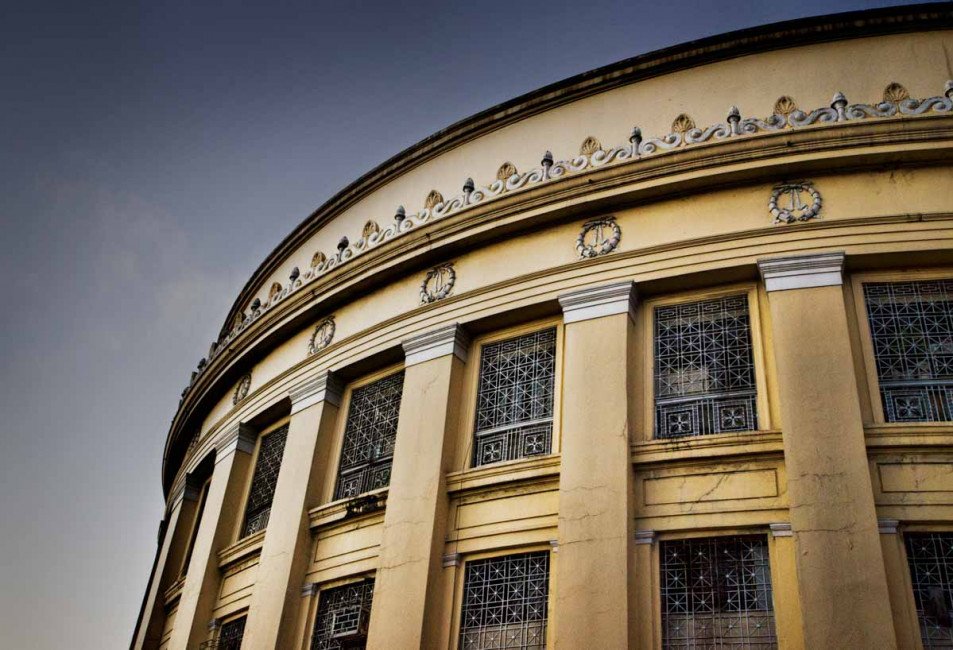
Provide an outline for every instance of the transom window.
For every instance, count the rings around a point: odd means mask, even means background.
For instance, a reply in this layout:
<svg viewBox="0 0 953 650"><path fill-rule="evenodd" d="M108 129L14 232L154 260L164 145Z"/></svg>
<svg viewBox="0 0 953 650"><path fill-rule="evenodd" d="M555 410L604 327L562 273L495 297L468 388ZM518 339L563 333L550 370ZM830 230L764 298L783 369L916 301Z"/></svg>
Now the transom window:
<svg viewBox="0 0 953 650"><path fill-rule="evenodd" d="M556 329L551 328L482 346L476 414L473 466L551 453L552 446L554 381L555 377Z"/></svg>
<svg viewBox="0 0 953 650"><path fill-rule="evenodd" d="M654 360L655 428L656 438L666 438L757 430L757 396L747 295L735 295L722 298L655 307L654 313Z"/></svg>
<svg viewBox="0 0 953 650"><path fill-rule="evenodd" d="M776 648L778 644L774 619L768 550L766 536L744 536L701 538L660 542L663 649L706 648L726 647L751 649Z"/></svg>
<svg viewBox="0 0 953 650"><path fill-rule="evenodd" d="M335 650L339 649L360 650L365 649L373 595L374 579L367 579L362 582L320 591L319 602L311 644L311 650Z"/></svg>
<svg viewBox="0 0 953 650"><path fill-rule="evenodd" d="M894 283L864 283L864 294L885 418L887 422L934 421L953 421L953 279Z"/></svg>
<svg viewBox="0 0 953 650"><path fill-rule="evenodd" d="M246 537L263 530L267 527L288 431L288 424L264 436L261 441L246 508L244 524L241 537Z"/></svg>
<svg viewBox="0 0 953 650"><path fill-rule="evenodd" d="M919 623L921 637L924 648L953 648L953 533L906 533L905 540L911 578Z"/></svg>
<svg viewBox="0 0 953 650"><path fill-rule="evenodd" d="M471 561L466 564L459 647L463 650L508 649L542 650L546 649L546 629L548 617L549 551L542 551Z"/></svg>
<svg viewBox="0 0 953 650"><path fill-rule="evenodd" d="M394 374L353 390L351 396L344 436L335 495L335 499L346 498L389 485L403 387L404 371Z"/></svg>

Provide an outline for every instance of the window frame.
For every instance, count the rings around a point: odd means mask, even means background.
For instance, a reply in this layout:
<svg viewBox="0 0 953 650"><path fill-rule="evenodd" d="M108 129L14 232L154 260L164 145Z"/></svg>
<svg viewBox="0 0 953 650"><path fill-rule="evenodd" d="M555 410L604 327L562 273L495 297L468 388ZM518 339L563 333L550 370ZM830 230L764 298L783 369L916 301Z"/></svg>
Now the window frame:
<svg viewBox="0 0 953 650"><path fill-rule="evenodd" d="M641 443L662 443L683 444L687 441L710 440L728 437L762 433L772 430L774 415L771 410L772 401L769 397L765 336L762 322L765 316L761 296L762 287L756 282L745 282L712 288L648 297L638 306L641 310L640 324L642 329L643 387L643 428L641 434L634 442ZM749 431L680 436L669 438L657 438L655 428L656 407L655 388L655 356L654 315L657 307L706 301L742 294L747 296L751 337L752 359L754 364L757 414L757 428Z"/></svg>
<svg viewBox="0 0 953 650"><path fill-rule="evenodd" d="M333 428L332 447L329 456L328 471L325 472L322 504L337 502L344 502L367 495L384 494L389 490L389 486L369 491L355 497L343 497L339 499L335 499L334 495L340 471L340 464L347 424L351 409L353 392L358 389L402 371L406 370L405 365L401 362L363 376L348 383L342 393L341 402Z"/></svg>
<svg viewBox="0 0 953 650"><path fill-rule="evenodd" d="M249 611L247 607L245 607L237 611L231 613L219 619L219 625L214 631L214 633L208 641L218 643L221 639L222 631L226 625L242 618L246 618L246 624L242 636L242 642L244 642L244 634L247 629L247 620Z"/></svg>
<svg viewBox="0 0 953 650"><path fill-rule="evenodd" d="M863 375L861 380L866 382L866 391L872 418L872 424L893 427L911 427L922 428L951 426L953 421L921 422L914 421L906 422L888 422L885 417L871 330L867 311L863 285L867 283L898 283L937 280L953 280L953 270L938 268L927 268L923 269L871 271L852 274L850 280L850 288L852 295L863 363Z"/></svg>
<svg viewBox="0 0 953 650"><path fill-rule="evenodd" d="M261 430L257 436L254 449L249 460L249 465L242 493L240 514L236 518L235 529L233 535L233 543L252 538L257 535L262 535L267 531L267 527L243 538L242 534L245 524L246 512L256 468L263 440L266 436L285 425L290 425L290 415L281 418Z"/></svg>
<svg viewBox="0 0 953 650"><path fill-rule="evenodd" d="M564 323L561 316L553 316L516 325L493 331L473 338L470 346L462 399L465 406L463 412L461 444L457 446L457 463L454 465L464 471L477 471L491 467L495 468L515 463L525 462L561 454L561 417ZM551 328L555 328L556 332L554 384L553 389L553 407L551 448L548 454L511 459L483 465L474 465L473 453L476 434L476 414L479 397L480 369L484 346Z"/></svg>
<svg viewBox="0 0 953 650"><path fill-rule="evenodd" d="M453 583L453 592L450 627L451 641L447 650L460 650L460 637L462 621L462 610L467 566L470 562L522 554L545 551L549 553L549 576L547 600L547 617L546 632L547 648L552 646L554 618L554 610L557 574L555 570L555 555L553 546L549 543L534 543L520 546L474 552L461 557L459 564L454 568Z"/></svg>
<svg viewBox="0 0 953 650"><path fill-rule="evenodd" d="M312 593L307 596L307 600L304 610L304 623L298 647L301 650L310 650L314 632L322 592L363 582L369 579L375 581L375 590L377 577L375 570L363 573L350 575L344 577L332 579L317 583L317 586ZM370 615L372 618L374 611L372 602Z"/></svg>

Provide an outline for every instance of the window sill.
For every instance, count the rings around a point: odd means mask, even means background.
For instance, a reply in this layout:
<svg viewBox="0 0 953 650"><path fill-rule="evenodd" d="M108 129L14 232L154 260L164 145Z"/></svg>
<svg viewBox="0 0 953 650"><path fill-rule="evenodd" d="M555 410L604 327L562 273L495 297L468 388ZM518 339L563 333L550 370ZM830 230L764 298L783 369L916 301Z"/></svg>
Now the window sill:
<svg viewBox="0 0 953 650"><path fill-rule="evenodd" d="M459 493L508 483L521 482L544 477L559 476L561 457L559 453L543 456L506 461L450 473L446 474L447 490L452 497Z"/></svg>
<svg viewBox="0 0 953 650"><path fill-rule="evenodd" d="M772 454L783 453L782 434L780 430L768 430L739 433L729 433L683 438L658 439L636 443L632 447L632 462L639 465L661 463L690 459Z"/></svg>
<svg viewBox="0 0 953 650"><path fill-rule="evenodd" d="M345 522L349 523L369 519L375 516L383 517L389 488L380 488L357 496L337 500L308 510L309 520L309 527L312 531L334 524ZM376 500L378 507L362 512L355 512L354 507L358 502Z"/></svg>
<svg viewBox="0 0 953 650"><path fill-rule="evenodd" d="M183 575L170 586L165 592L163 596L163 600L165 607L169 607L172 603L180 597L185 581L186 576Z"/></svg>
<svg viewBox="0 0 953 650"><path fill-rule="evenodd" d="M267 528L254 534L244 538L224 549L218 553L219 563L219 568L223 568L261 552Z"/></svg>
<svg viewBox="0 0 953 650"><path fill-rule="evenodd" d="M928 446L944 446L953 445L953 422L908 422L902 423L893 422L889 423L867 423L864 427L865 438L868 447L905 447Z"/></svg>

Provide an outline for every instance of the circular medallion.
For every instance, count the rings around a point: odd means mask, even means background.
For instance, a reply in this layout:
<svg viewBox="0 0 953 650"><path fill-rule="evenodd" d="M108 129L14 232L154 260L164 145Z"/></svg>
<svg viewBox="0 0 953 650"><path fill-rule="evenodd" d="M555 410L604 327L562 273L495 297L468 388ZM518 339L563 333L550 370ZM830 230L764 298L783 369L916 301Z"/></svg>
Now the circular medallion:
<svg viewBox="0 0 953 650"><path fill-rule="evenodd" d="M785 223L793 223L799 221L806 221L818 217L822 204L821 195L809 181L779 185L773 189L768 205L769 212L775 217L774 224Z"/></svg>
<svg viewBox="0 0 953 650"><path fill-rule="evenodd" d="M592 258L612 252L618 245L621 239L621 229L613 215L585 222L576 243L576 248L581 258Z"/></svg>
<svg viewBox="0 0 953 650"><path fill-rule="evenodd" d="M336 327L334 316L329 316L316 325L309 343L308 350L308 354L312 355L328 346L332 342Z"/></svg>
<svg viewBox="0 0 953 650"><path fill-rule="evenodd" d="M420 296L422 304L428 304L448 297L451 293L455 282L456 276L452 263L447 263L429 270L420 288Z"/></svg>

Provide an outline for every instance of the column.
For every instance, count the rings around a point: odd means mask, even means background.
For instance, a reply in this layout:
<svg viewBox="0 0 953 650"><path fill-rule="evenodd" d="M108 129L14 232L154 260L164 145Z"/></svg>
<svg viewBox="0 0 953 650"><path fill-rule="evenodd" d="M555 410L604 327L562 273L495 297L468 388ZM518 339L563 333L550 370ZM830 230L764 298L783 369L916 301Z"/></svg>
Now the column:
<svg viewBox="0 0 953 650"><path fill-rule="evenodd" d="M468 337L458 325L451 325L404 341L405 374L390 486L383 525L380 562L376 580L367 648L436 648L446 644L436 617L442 610L443 580L442 556L446 531L448 506L445 477L453 457L461 381L469 345Z"/></svg>
<svg viewBox="0 0 953 650"><path fill-rule="evenodd" d="M797 584L797 575L795 551L791 524L787 522L769 524L773 542L769 547L772 588L774 595L776 629L781 650L803 650L804 645L801 608Z"/></svg>
<svg viewBox="0 0 953 650"><path fill-rule="evenodd" d="M635 604L629 614L635 616L637 635L636 643L629 647L636 649L653 650L656 646L656 638L660 638L661 631L657 623L655 612L655 597L659 592L658 571L654 569L653 552L657 547L657 536L655 531L647 530L635 531L635 575L640 576L636 584Z"/></svg>
<svg viewBox="0 0 953 650"><path fill-rule="evenodd" d="M295 643L301 595L312 546L308 509L318 503L320 487L327 470L329 449L342 392L342 385L331 372L325 370L318 377L291 391L291 418L261 555L255 588L251 599L243 644L250 648L290 648Z"/></svg>
<svg viewBox="0 0 953 650"><path fill-rule="evenodd" d="M906 552L903 539L899 532L899 521L895 519L879 519L880 539L890 595L890 602L899 648L917 648L920 637L920 632Z"/></svg>
<svg viewBox="0 0 953 650"><path fill-rule="evenodd" d="M179 603L175 624L169 644L169 650L192 650L207 638L207 629L218 593L219 575L217 553L231 542L237 518L241 516L242 505L242 490L249 472L250 458L255 446L257 433L247 425L238 424L225 435L217 447L214 467L202 519L193 547L192 555Z"/></svg>
<svg viewBox="0 0 953 650"><path fill-rule="evenodd" d="M565 332L563 369L558 537L559 552L554 558L558 579L553 616L556 648L617 648L636 647L634 614L633 485L630 451L629 392L634 378L629 371L629 356L634 335L635 287L631 281L576 291L558 297L564 313Z"/></svg>
<svg viewBox="0 0 953 650"><path fill-rule="evenodd" d="M200 486L195 486L189 475L174 491L169 506L169 514L163 522L164 532L160 537L156 561L142 608L142 616L133 639L132 650L146 650L158 647L164 625L163 593L178 576L192 523L195 513Z"/></svg>
<svg viewBox="0 0 953 650"><path fill-rule="evenodd" d="M817 648L896 648L896 643L868 464L842 284L843 253L820 254L760 260L759 265L769 297L779 389L785 464L805 645Z"/></svg>

